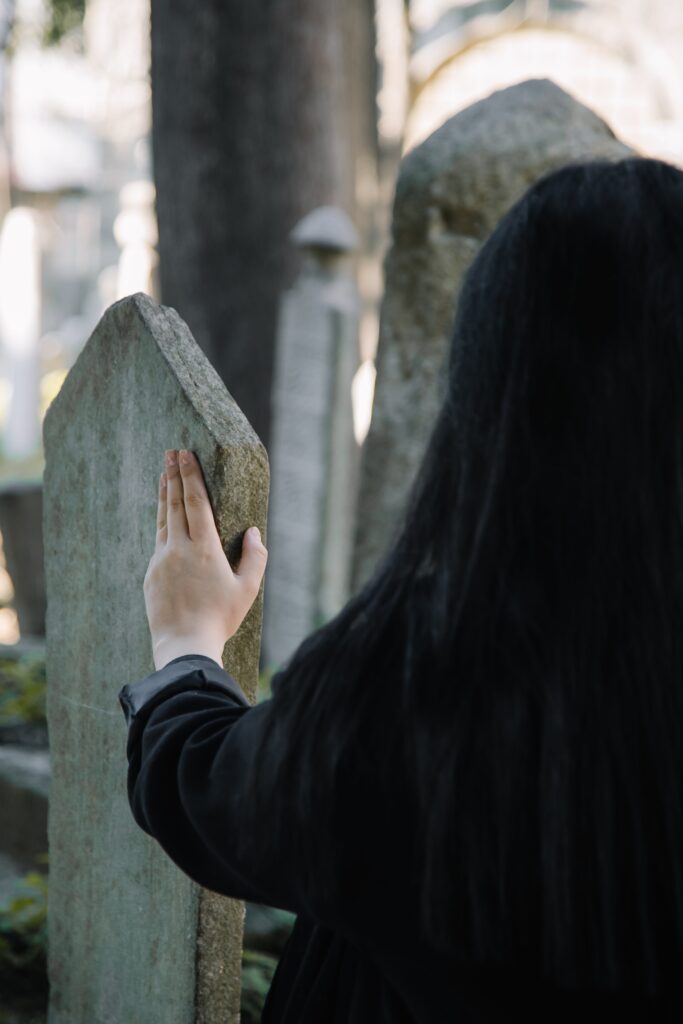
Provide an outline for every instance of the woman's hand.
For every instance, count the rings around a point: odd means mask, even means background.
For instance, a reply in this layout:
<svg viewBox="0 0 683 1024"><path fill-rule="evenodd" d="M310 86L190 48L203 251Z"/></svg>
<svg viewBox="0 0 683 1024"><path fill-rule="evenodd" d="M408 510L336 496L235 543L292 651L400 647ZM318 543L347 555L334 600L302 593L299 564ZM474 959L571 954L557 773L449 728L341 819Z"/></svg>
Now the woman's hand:
<svg viewBox="0 0 683 1024"><path fill-rule="evenodd" d="M233 572L221 544L199 463L193 453L181 451L178 465L178 451L166 451L167 472L160 477L156 545L145 576L143 588L153 648L154 663L157 670L181 654L204 653L221 664L224 644L237 630L257 596L267 561L267 553L255 526L245 533L241 560L237 571Z"/></svg>

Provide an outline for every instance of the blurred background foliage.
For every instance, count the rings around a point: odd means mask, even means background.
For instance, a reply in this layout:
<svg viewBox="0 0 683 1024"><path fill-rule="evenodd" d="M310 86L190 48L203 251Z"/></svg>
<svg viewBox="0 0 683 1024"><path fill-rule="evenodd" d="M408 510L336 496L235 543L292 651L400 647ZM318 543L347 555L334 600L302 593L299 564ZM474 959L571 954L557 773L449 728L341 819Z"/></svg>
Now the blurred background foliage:
<svg viewBox="0 0 683 1024"><path fill-rule="evenodd" d="M43 1020L48 990L47 967L47 930L48 884L46 875L36 871L17 879L9 896L0 906L0 993L2 997L0 1004L0 1024L9 1024L14 1021L28 1022L35 1020Z"/></svg>
<svg viewBox="0 0 683 1024"><path fill-rule="evenodd" d="M43 42L45 46L57 45L68 34L77 29L82 28L86 5L85 0L48 0L48 16L43 31Z"/></svg>
<svg viewBox="0 0 683 1024"><path fill-rule="evenodd" d="M46 673L44 657L32 656L20 659L0 658L0 724L5 725L24 723L35 723L46 724Z"/></svg>

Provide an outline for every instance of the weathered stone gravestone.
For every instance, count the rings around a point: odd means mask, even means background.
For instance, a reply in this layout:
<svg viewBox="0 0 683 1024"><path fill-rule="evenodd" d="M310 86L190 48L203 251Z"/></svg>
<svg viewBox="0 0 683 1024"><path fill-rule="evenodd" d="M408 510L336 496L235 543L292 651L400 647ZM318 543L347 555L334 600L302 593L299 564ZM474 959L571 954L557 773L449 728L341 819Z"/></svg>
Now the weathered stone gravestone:
<svg viewBox="0 0 683 1024"><path fill-rule="evenodd" d="M273 427L268 579L265 596L264 648L267 664L280 667L299 644L316 626L336 614L349 595L359 450L354 436L351 385L359 364L357 292L345 257L357 244L356 233L347 215L333 207L321 207L304 218L292 232L292 239L306 255L303 271L292 289L283 296L280 311L272 402Z"/></svg>
<svg viewBox="0 0 683 1024"><path fill-rule="evenodd" d="M248 525L266 526L268 465L263 447L177 313L139 294L109 307L45 416L44 536L47 595L48 718L53 769L49 814L50 891L49 926L50 1024L228 1024L239 1017L242 904L201 889L183 874L133 820L126 794L125 722L116 696L120 687L154 670L142 585L155 542L159 476L165 448L190 448L199 456L223 545L233 565ZM254 700L257 682L261 615L260 597L223 654L225 666Z"/></svg>
<svg viewBox="0 0 683 1024"><path fill-rule="evenodd" d="M365 581L390 542L409 489L416 474L443 395L445 361L449 349L458 287L475 254L504 214L532 183L545 173L573 161L588 158L623 158L633 154L600 118L549 80L531 80L496 92L453 117L404 159L399 172L393 211L392 242L385 263L385 295L381 312L375 396L370 430L363 450L353 576L354 590Z"/></svg>

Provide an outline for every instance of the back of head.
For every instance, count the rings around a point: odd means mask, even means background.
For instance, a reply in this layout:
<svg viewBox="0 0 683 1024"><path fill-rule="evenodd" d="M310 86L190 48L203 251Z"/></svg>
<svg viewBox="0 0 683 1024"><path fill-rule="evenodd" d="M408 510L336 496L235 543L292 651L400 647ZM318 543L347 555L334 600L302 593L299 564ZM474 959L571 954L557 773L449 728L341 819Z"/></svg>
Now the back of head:
<svg viewBox="0 0 683 1024"><path fill-rule="evenodd" d="M457 692L441 693L441 712L470 718L473 751L460 798L463 821L450 846L434 841L439 829L433 816L434 877L442 887L454 863L459 865L461 891L473 893L469 916L482 953L512 945L527 921L529 942L553 974L570 984L655 987L680 962L683 949L683 366L683 172L656 160L633 159L568 166L536 183L503 219L474 262L463 285L450 360L449 391L414 493L402 542L439 505L443 527L425 530L432 550L421 557L450 567L435 655L445 678L450 664ZM476 777L489 798L462 812L466 783ZM532 874L520 867L524 842L540 883L537 904L521 905L534 890ZM436 779L446 808L458 806L457 791ZM512 817L492 825L496 807ZM467 827L469 859L460 846Z"/></svg>
<svg viewBox="0 0 683 1024"><path fill-rule="evenodd" d="M570 165L539 180L505 216L472 263L462 286L448 369L448 389L398 534L374 577L341 613L302 645L289 667L293 685L276 694L278 732L287 748L299 808L320 808L318 836L308 852L313 872L325 864L332 888L343 853L330 845L325 825L329 796L346 757L356 756L366 723L381 719L399 735L404 775L418 806L425 936L435 945L484 960L535 965L563 985L656 991L676 976L683 954L683 172L660 161L632 158ZM395 772L395 745L388 743L377 774Z"/></svg>
<svg viewBox="0 0 683 1024"><path fill-rule="evenodd" d="M451 355L449 396L442 413L470 464L479 458L490 499L496 493L508 507L503 519L515 517L515 532L526 521L535 545L544 546L528 564L544 574L544 605L556 595L564 615L567 585L592 586L595 558L614 557L613 571L631 571L621 549L632 541L650 539L677 520L683 414L683 172L658 161L633 158L616 163L598 162L569 166L544 177L509 211L476 259L463 286Z"/></svg>

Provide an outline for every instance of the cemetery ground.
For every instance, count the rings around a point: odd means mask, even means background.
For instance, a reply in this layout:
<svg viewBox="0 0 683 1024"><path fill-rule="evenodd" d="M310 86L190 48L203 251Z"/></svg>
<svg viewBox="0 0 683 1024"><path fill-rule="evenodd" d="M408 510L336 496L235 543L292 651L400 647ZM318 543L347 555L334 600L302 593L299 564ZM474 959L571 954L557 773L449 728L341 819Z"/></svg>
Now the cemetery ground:
<svg viewBox="0 0 683 1024"><path fill-rule="evenodd" d="M47 786L38 766L47 760L46 686L45 657L39 647L18 654L0 646L0 1024L46 1024L48 995L47 945L48 859L47 851ZM243 1024L257 1024L260 1013L279 956L290 931L293 917L285 912L251 904L247 906L242 971L241 1011ZM259 680L259 700L269 696L269 677L265 672Z"/></svg>

